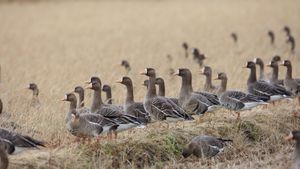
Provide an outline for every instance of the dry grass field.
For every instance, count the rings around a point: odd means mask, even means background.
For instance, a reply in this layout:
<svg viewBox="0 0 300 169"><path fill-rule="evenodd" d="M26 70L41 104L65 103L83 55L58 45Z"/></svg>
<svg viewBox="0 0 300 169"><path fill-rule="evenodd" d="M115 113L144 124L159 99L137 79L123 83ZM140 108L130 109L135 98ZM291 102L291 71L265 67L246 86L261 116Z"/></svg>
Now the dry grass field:
<svg viewBox="0 0 300 169"><path fill-rule="evenodd" d="M185 40L192 47L198 47L208 58L204 64L212 66L215 77L217 72L225 71L229 78L228 88L245 90L248 70L242 68L247 61L259 56L267 62L276 54L293 61L294 75L300 77L299 61L299 51L291 55L282 30L284 25L289 25L296 40L300 39L300 0L255 0L251 1L229 0L220 1L202 0L173 1L169 0L79 1L52 1L48 1L0 3L0 59L1 69L0 96L4 104L4 109L12 114L12 119L23 126L18 131L48 142L48 148L25 152L18 155L10 156L10 168L65 168L69 169L96 168L212 168L220 169L227 168L262 168L283 169L292 167L292 144L284 141L283 137L292 129L300 129L300 119L293 118L293 112L298 111L299 105L295 102L282 101L275 106L270 105L266 110L260 107L242 113L242 122L236 123L234 114L224 109L205 115L197 121L174 124L168 129L151 124L144 129L134 129L120 134L120 139L111 141L106 140L90 145L74 143L75 138L67 132L64 121L69 105L60 101L64 94L73 90L75 86L81 85L93 75L99 76L104 84L112 85L114 103L121 104L125 98L125 87L114 82L125 75L125 70L119 66L122 59L128 59L133 69L128 75L133 79L136 101L142 101L146 91L141 84L146 77L137 74L147 67L156 68L158 75L165 78L167 96L178 96L180 84L180 78L168 76L168 68L186 67L192 69L194 89L203 89L204 77L199 74L200 68L191 58L185 59L181 44ZM194 135L207 134L234 139L233 144L226 149L224 153L213 159L198 159L194 158L182 159L180 152L183 147ZM37 109L29 106L33 94L24 87L31 82L39 84L41 107ZM270 29L276 33L275 46L271 46L266 33ZM234 31L239 35L239 43L235 45L229 35ZM91 91L86 91L86 106L91 104ZM166 57L169 53L175 59L170 63ZM280 77L284 76L286 70L281 68Z"/></svg>

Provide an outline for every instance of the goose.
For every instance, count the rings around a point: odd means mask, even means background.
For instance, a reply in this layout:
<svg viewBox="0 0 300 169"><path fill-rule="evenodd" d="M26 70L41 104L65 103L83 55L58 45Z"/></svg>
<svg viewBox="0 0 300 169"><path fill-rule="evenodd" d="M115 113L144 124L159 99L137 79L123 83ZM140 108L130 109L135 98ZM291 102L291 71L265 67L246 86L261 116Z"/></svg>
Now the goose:
<svg viewBox="0 0 300 169"><path fill-rule="evenodd" d="M283 30L286 34L286 36L289 36L291 33L290 28L288 26L284 26L283 29Z"/></svg>
<svg viewBox="0 0 300 169"><path fill-rule="evenodd" d="M105 84L104 86L103 84L102 91L106 93L106 103L108 104L112 104L112 100L111 87L110 86Z"/></svg>
<svg viewBox="0 0 300 169"><path fill-rule="evenodd" d="M197 48L194 48L192 49L193 59L199 64L200 68L203 66L203 62L206 58L207 57L203 54L201 54Z"/></svg>
<svg viewBox="0 0 300 169"><path fill-rule="evenodd" d="M268 33L267 33L270 39L271 46L272 45L273 45L275 41L275 35L273 31L269 30Z"/></svg>
<svg viewBox="0 0 300 169"><path fill-rule="evenodd" d="M120 80L116 81L116 82L121 84L125 86L127 90L125 103L123 107L126 114L132 115L138 118L143 124L147 124L151 120L149 115L144 108L143 103L141 102L136 102L134 101L133 86L132 80L129 77L125 76Z"/></svg>
<svg viewBox="0 0 300 169"><path fill-rule="evenodd" d="M39 93L39 90L37 84L33 83L29 83L29 84L27 88L27 89L32 90L33 94L32 100L30 106L35 107L40 107L40 102L38 97Z"/></svg>
<svg viewBox="0 0 300 169"><path fill-rule="evenodd" d="M6 155L6 153L9 154L13 154L15 151L16 150L14 144L10 141L6 139L0 138L0 149L4 151L5 153Z"/></svg>
<svg viewBox="0 0 300 169"><path fill-rule="evenodd" d="M293 53L295 53L295 46L296 46L294 37L291 35L289 35L287 41L286 39L286 43L290 45L290 51Z"/></svg>
<svg viewBox="0 0 300 169"><path fill-rule="evenodd" d="M194 92L192 86L192 75L189 69L184 68L180 68L175 75L179 76L182 78L182 82L179 99L179 104L187 111L191 113L199 114L203 114L207 111L213 111L217 108L221 106L216 95L210 93L204 92Z"/></svg>
<svg viewBox="0 0 300 169"><path fill-rule="evenodd" d="M286 76L284 80L284 86L286 89L287 90L293 94L293 95L298 96L298 100L300 104L300 79L297 80L293 78L292 73L292 64L290 60L285 60L281 65L286 67L287 69Z"/></svg>
<svg viewBox="0 0 300 169"><path fill-rule="evenodd" d="M111 119L103 117L102 115L91 113L78 113L78 111L76 108L77 103L77 99L74 93L67 93L61 101L65 101L70 102L70 107L68 112L65 118L66 127L69 132L73 135L80 137L92 136L86 134L86 135L81 133L86 131L85 127L81 128L79 127L83 127L81 125L81 122L83 126L91 126L93 129L92 133L94 134L107 133L110 138L112 133L112 132L116 133L116 130L119 125ZM102 128L102 130L100 129L99 124ZM92 135L95 136L97 135Z"/></svg>
<svg viewBox="0 0 300 169"><path fill-rule="evenodd" d="M222 106L230 110L236 111L237 116L237 120L240 119L240 111L247 110L249 110L259 105L261 105L268 104L263 101L266 101L270 98L266 97L261 97L251 94L240 91L231 90L227 91L227 77L226 73L221 72L223 73L219 73L217 78L215 79L217 80L221 80L221 84L219 89L218 92L220 102Z"/></svg>
<svg viewBox="0 0 300 169"><path fill-rule="evenodd" d="M279 55L275 55L275 57L274 55L271 61L280 62L281 61L281 57Z"/></svg>
<svg viewBox="0 0 300 169"><path fill-rule="evenodd" d="M1 138L0 143L0 169L7 169L9 165L9 161L5 147L7 147L7 144L9 147L13 147L14 149L14 146L6 142L3 142Z"/></svg>
<svg viewBox="0 0 300 169"><path fill-rule="evenodd" d="M259 70L259 81L269 82L269 80L265 75L264 67L264 63L262 59L258 57L254 59L254 62L257 66L258 64Z"/></svg>
<svg viewBox="0 0 300 169"><path fill-rule="evenodd" d="M146 111L150 114L151 118L151 122L158 121L162 121L171 119L178 120L194 120L192 119L194 118L189 115L182 109L169 99L164 97L158 96L157 97L155 84L156 76L155 69L151 68L146 68L144 71L139 74L147 76L149 77L149 83L147 89L147 93L144 100L144 107Z"/></svg>
<svg viewBox="0 0 300 169"><path fill-rule="evenodd" d="M185 42L182 43L182 47L184 50L185 54L185 58L188 58L189 53L188 52L189 47L187 43Z"/></svg>
<svg viewBox="0 0 300 169"><path fill-rule="evenodd" d="M99 114L116 122L119 126L117 129L118 133L119 132L135 127L140 126L142 127L141 122L137 119L139 118L126 114L124 114L123 108L119 106L114 105L106 104L103 103L101 97L101 82L100 78L96 77L92 77L89 86L87 86L88 89L92 89L94 91L94 95L93 102L91 108L91 112L94 113Z"/></svg>
<svg viewBox="0 0 300 169"><path fill-rule="evenodd" d="M201 135L203 136L197 136L192 139L190 143L187 144L184 148L182 152L182 156L185 158L190 157L188 156L193 155L199 158L203 158L205 157L210 158L215 156L222 152L229 142L230 142L234 141L229 139L224 139L206 135Z"/></svg>
<svg viewBox="0 0 300 169"><path fill-rule="evenodd" d="M156 77L155 84L158 85L158 96L166 97L165 96L165 84L163 79L159 77L157 79ZM174 103L178 105L178 99L176 98L169 98L170 100L174 102Z"/></svg>
<svg viewBox="0 0 300 169"><path fill-rule="evenodd" d="M121 63L121 67L122 65L125 69L127 73L127 74L131 71L131 67L128 61L126 60L122 60Z"/></svg>
<svg viewBox="0 0 300 169"><path fill-rule="evenodd" d="M0 107L1 123L1 127L3 127L7 128L11 130L16 130L17 128L20 129L21 127L21 126L14 122L13 121L11 118L11 113L8 112L3 110L3 103L1 99L0 100Z"/></svg>
<svg viewBox="0 0 300 169"><path fill-rule="evenodd" d="M234 43L237 43L238 41L238 37L236 33L234 32L230 34L230 36L233 40Z"/></svg>
<svg viewBox="0 0 300 169"><path fill-rule="evenodd" d="M80 86L77 86L76 88L75 86L74 93L77 93L79 97L79 102L77 106L77 110L81 113L90 113L90 109L86 107L84 107L84 88Z"/></svg>
<svg viewBox="0 0 300 169"><path fill-rule="evenodd" d="M4 128L0 128L0 138L8 141L14 145L15 149L13 152L13 154L16 154L21 152L25 150L32 149L37 149L40 147L38 146L45 147L45 142L37 140L34 139L28 136L19 134L13 131L8 130Z"/></svg>
<svg viewBox="0 0 300 169"><path fill-rule="evenodd" d="M271 102L272 101L279 100L279 99L288 98L292 94L289 92L283 87L277 85L273 85L262 81L257 81L256 74L256 70L255 63L249 60L244 68L246 68L250 69L250 72L247 83L248 91L250 93L254 95L266 97L269 97Z"/></svg>
<svg viewBox="0 0 300 169"><path fill-rule="evenodd" d="M272 75L269 81L269 83L273 84L274 85L283 85L283 80L279 80L278 78L279 70L278 62L273 60L267 65L267 66L271 68L272 68Z"/></svg>
<svg viewBox="0 0 300 169"><path fill-rule="evenodd" d="M211 67L207 66L204 66L202 70L201 71L202 74L205 75L206 79L206 81L204 85L204 91L210 92L214 93L217 89L217 87L212 84L212 71Z"/></svg>
<svg viewBox="0 0 300 169"><path fill-rule="evenodd" d="M295 140L296 143L294 153L294 157L295 155L294 160L295 160L294 165L294 169L300 169L300 131L296 130L292 131L291 131L289 135L286 138L285 136L285 140L289 141L291 140Z"/></svg>

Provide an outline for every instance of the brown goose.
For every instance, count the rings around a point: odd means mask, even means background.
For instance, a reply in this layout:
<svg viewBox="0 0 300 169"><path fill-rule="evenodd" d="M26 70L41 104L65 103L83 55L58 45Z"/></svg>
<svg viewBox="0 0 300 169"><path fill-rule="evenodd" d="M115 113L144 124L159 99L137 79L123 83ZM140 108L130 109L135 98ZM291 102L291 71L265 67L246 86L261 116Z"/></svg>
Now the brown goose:
<svg viewBox="0 0 300 169"><path fill-rule="evenodd" d="M92 89L94 91L94 95L93 102L91 108L91 112L94 113L100 114L105 117L110 119L117 123L119 126L116 131L122 131L141 125L141 122L137 119L139 118L126 114L124 114L124 112L120 106L112 105L108 104L104 104L101 97L101 82L100 78L96 77L92 77L89 83L88 89Z"/></svg>
<svg viewBox="0 0 300 169"><path fill-rule="evenodd" d="M206 58L207 57L203 54L201 54L197 48L194 48L192 49L193 59L199 64L200 68L203 66L203 63Z"/></svg>
<svg viewBox="0 0 300 169"><path fill-rule="evenodd" d="M84 106L84 99L85 95L84 97L84 91L83 87L79 86L77 86L76 88L75 86L74 92L78 94L79 96L79 102L77 108L83 108Z"/></svg>
<svg viewBox="0 0 300 169"><path fill-rule="evenodd" d="M199 158L201 158L205 157L210 158L215 156L224 150L228 142L232 142L232 140L219 138L211 136L203 135L202 136L198 136L194 137L188 145L184 148L182 152L182 156L185 158L190 157L188 156L193 155Z"/></svg>
<svg viewBox="0 0 300 169"><path fill-rule="evenodd" d="M298 96L300 95L300 79L297 80L293 78L292 73L292 66L291 61L287 60L285 60L282 65L283 67L284 65L287 69L286 76L284 80L284 84L285 88L293 94L293 95ZM299 104L300 102L300 98L298 98Z"/></svg>
<svg viewBox="0 0 300 169"><path fill-rule="evenodd" d="M188 58L189 53L188 52L188 48L189 50L188 44L185 42L183 42L182 46L184 50L185 54L185 58Z"/></svg>
<svg viewBox="0 0 300 169"><path fill-rule="evenodd" d="M287 98L292 95L291 94L291 93L286 90L286 89L282 87L277 85L273 85L266 82L261 81L257 81L256 74L256 67L254 62L250 61L249 60L244 68L246 68L250 69L250 74L247 82L248 92L255 95L262 97L267 97L271 101L279 100L280 99Z"/></svg>
<svg viewBox="0 0 300 169"><path fill-rule="evenodd" d="M21 126L14 122L11 118L11 113L8 112L3 110L3 103L1 99L0 100L0 112L1 118L0 116L1 122L1 127L3 127L7 128L11 130L14 130L18 128L19 128L20 130Z"/></svg>
<svg viewBox="0 0 300 169"><path fill-rule="evenodd" d="M81 113L79 114L76 108L77 102L77 101L76 97L74 93L67 93L62 101L66 101L70 102L70 107L65 119L67 130L72 134L79 137L92 137L91 133L95 134L92 136L96 136L96 134L105 133L111 134L111 132L116 130L118 126L118 124L113 121L98 114L88 113ZM87 131L88 133L88 128L92 128L90 134L86 133ZM102 128L102 130L100 129L99 124ZM89 126L90 127L85 127L85 126Z"/></svg>
<svg viewBox="0 0 300 169"><path fill-rule="evenodd" d="M205 74L206 80L206 81L204 85L204 91L215 93L217 89L217 87L212 84L212 71L211 67L207 66L204 66L204 67L201 72L204 76Z"/></svg>
<svg viewBox="0 0 300 169"><path fill-rule="evenodd" d="M33 83L30 83L27 88L27 89L32 90L33 94L32 100L30 105L33 107L38 107L40 106L40 102L38 98L39 92L39 90L37 84Z"/></svg>
<svg viewBox="0 0 300 169"><path fill-rule="evenodd" d="M158 85L158 96L166 97L165 96L165 84L163 79L159 77L160 78L156 78L155 84ZM170 100L174 102L174 103L178 105L179 103L178 104L178 99L176 98L169 98Z"/></svg>
<svg viewBox="0 0 300 169"><path fill-rule="evenodd" d="M176 75L181 77L182 78L182 82L179 99L179 104L187 111L193 114L202 114L206 112L207 111L214 111L215 109L220 107L220 104L217 96L213 94L205 92L194 92L192 86L192 75L189 69L181 68L182 69L178 69L178 71Z"/></svg>
<svg viewBox="0 0 300 169"><path fill-rule="evenodd" d="M106 103L108 104L112 104L112 100L111 87L110 86L105 84L104 86L103 84L102 91L106 93Z"/></svg>
<svg viewBox="0 0 300 169"><path fill-rule="evenodd" d="M38 148L38 146L40 146L45 147L45 143L42 141L36 140L28 136L19 134L15 132L7 130L8 129L0 128L0 138L9 141L15 148L16 149L12 152L15 154L18 153L27 149Z"/></svg>
<svg viewBox="0 0 300 169"><path fill-rule="evenodd" d="M127 90L126 98L124 106L123 105L125 113L132 115L136 117L144 124L145 124L151 121L150 116L145 110L142 102L136 102L134 101L133 86L132 81L129 77L125 76L120 80L116 82L125 85Z"/></svg>
<svg viewBox="0 0 300 169"><path fill-rule="evenodd" d="M297 141L296 142L294 153L295 158L293 159L295 160L294 165L294 169L300 169L300 131L296 130L295 130L291 132L290 133L285 139L288 141L293 140Z"/></svg>
<svg viewBox="0 0 300 169"><path fill-rule="evenodd" d="M286 36L287 36L291 35L291 31L289 27L288 26L284 26L283 30L286 34Z"/></svg>
<svg viewBox="0 0 300 169"><path fill-rule="evenodd" d="M289 35L287 40L286 43L290 45L290 51L293 53L295 53L295 47L296 43L295 45L295 40L293 36L291 35Z"/></svg>
<svg viewBox="0 0 300 169"><path fill-rule="evenodd" d="M283 80L279 80L278 78L279 70L279 66L277 61L272 60L267 66L271 68L272 68L272 75L269 82L270 83L274 85L283 85Z"/></svg>
<svg viewBox="0 0 300 169"><path fill-rule="evenodd" d="M268 37L269 35L271 45L273 45L275 41L275 35L273 31L269 30L268 33Z"/></svg>
<svg viewBox="0 0 300 169"><path fill-rule="evenodd" d="M255 58L254 61L255 64L259 66L260 70L259 75L259 81L262 81L269 82L269 79L265 76L264 69L264 63L262 59L260 58Z"/></svg>
<svg viewBox="0 0 300 169"><path fill-rule="evenodd" d="M149 82L148 86L147 93L144 100L144 107L147 112L151 115L151 121L157 121L157 120L161 121L168 120L168 118L171 118L177 120L192 120L194 119L173 102L169 99L164 97L158 96L157 97L155 84L156 76L155 70L152 68L146 68L144 72L141 73L141 75L145 75L149 77Z"/></svg>
<svg viewBox="0 0 300 169"><path fill-rule="evenodd" d="M241 91L237 91L231 90L227 91L227 75L224 73L219 73L217 78L215 79L220 80L221 80L221 84L219 90L218 89L219 100L222 106L230 110L236 111L237 117L237 119L240 119L240 111L247 110L249 110L259 105L261 105L268 104L264 102L264 99L268 100L268 98L256 96L252 94L246 93Z"/></svg>
<svg viewBox="0 0 300 169"><path fill-rule="evenodd" d="M238 37L236 33L234 32L230 34L230 36L233 40L235 44L236 43L238 42Z"/></svg>
<svg viewBox="0 0 300 169"><path fill-rule="evenodd" d="M281 61L281 57L279 55L275 55L275 57L274 55L271 61L280 62Z"/></svg>
<svg viewBox="0 0 300 169"><path fill-rule="evenodd" d="M128 61L126 60L122 60L121 63L121 67L122 65L125 69L127 73L127 74L131 71L131 67Z"/></svg>
<svg viewBox="0 0 300 169"><path fill-rule="evenodd" d="M2 139L0 139L0 169L7 169L9 164L9 160L7 154L7 148L12 147L14 150L14 146L10 143L11 142L5 141Z"/></svg>

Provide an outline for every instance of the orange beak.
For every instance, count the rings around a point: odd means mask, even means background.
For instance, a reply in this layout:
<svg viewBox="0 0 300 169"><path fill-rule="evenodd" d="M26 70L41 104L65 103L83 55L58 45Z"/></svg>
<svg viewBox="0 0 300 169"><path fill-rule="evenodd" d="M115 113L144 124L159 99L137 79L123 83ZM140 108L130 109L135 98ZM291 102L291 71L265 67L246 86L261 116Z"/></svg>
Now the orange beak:
<svg viewBox="0 0 300 169"><path fill-rule="evenodd" d="M178 68L174 73L174 75L180 76L179 75L180 73Z"/></svg>
<svg viewBox="0 0 300 169"><path fill-rule="evenodd" d="M84 88L87 89L92 89L92 83L90 83Z"/></svg>
<svg viewBox="0 0 300 169"><path fill-rule="evenodd" d="M90 84L92 82L88 81L85 81L84 84Z"/></svg>
<svg viewBox="0 0 300 169"><path fill-rule="evenodd" d="M65 95L63 99L59 100L62 101L67 101L67 95Z"/></svg>
<svg viewBox="0 0 300 169"><path fill-rule="evenodd" d="M285 138L286 141L289 141L293 139L293 135L290 131L290 134L286 137Z"/></svg>
<svg viewBox="0 0 300 169"><path fill-rule="evenodd" d="M219 78L217 77L212 80L219 80Z"/></svg>

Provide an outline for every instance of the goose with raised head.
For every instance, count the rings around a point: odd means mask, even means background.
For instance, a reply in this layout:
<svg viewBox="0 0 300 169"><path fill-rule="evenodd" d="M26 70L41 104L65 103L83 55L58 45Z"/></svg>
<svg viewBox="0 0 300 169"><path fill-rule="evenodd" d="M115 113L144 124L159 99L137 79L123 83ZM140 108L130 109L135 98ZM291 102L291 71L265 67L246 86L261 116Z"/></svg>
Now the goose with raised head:
<svg viewBox="0 0 300 169"><path fill-rule="evenodd" d="M187 110L192 113L201 114L205 113L207 111L213 111L218 108L220 107L219 99L218 99L217 95L212 94L207 92L203 92L193 91L192 82L192 75L189 69L183 68L182 68L177 71L176 75L181 77L182 79L181 90L180 88L179 104Z"/></svg>
<svg viewBox="0 0 300 169"><path fill-rule="evenodd" d="M110 86L105 84L104 86L103 84L102 91L106 93L106 101L104 101L108 104L112 104L112 100L111 87Z"/></svg>
<svg viewBox="0 0 300 169"><path fill-rule="evenodd" d="M270 39L271 46L272 45L274 45L275 39L275 35L273 31L269 30L267 34Z"/></svg>
<svg viewBox="0 0 300 169"><path fill-rule="evenodd" d="M1 99L0 100L0 111L1 127L8 128L6 129L14 130L18 128L19 130L21 127L21 126L14 122L12 119L11 113L3 110L3 103Z"/></svg>
<svg viewBox="0 0 300 169"><path fill-rule="evenodd" d="M295 38L291 35L289 35L287 41L286 39L286 43L290 45L290 51L293 53L295 53L295 45L296 47Z"/></svg>
<svg viewBox="0 0 300 169"><path fill-rule="evenodd" d="M157 79L156 77L155 84L158 85L158 96L166 97L165 96L165 83L163 79L159 77ZM178 105L179 103L178 104L178 99L176 98L169 98L170 100L174 102L174 103Z"/></svg>
<svg viewBox="0 0 300 169"><path fill-rule="evenodd" d="M233 32L230 34L230 36L235 44L236 43L238 42L238 37L237 33Z"/></svg>
<svg viewBox="0 0 300 169"><path fill-rule="evenodd" d="M190 143L187 144L184 148L182 152L182 156L185 158L190 157L188 156L193 155L199 158L203 158L205 157L210 158L215 156L224 150L224 149L228 144L228 143L233 141L234 140L219 138L215 137L206 135L201 135L203 136L197 136L192 139Z"/></svg>
<svg viewBox="0 0 300 169"><path fill-rule="evenodd" d="M137 117L131 115L125 114L123 113L125 113L122 108L122 107L114 105L106 104L103 103L101 96L101 82L100 78L96 77L92 77L87 88L92 90L94 91L94 95L93 102L91 107L91 111L94 113L99 114L116 122L119 126L116 131L122 131L141 125L141 123L138 119Z"/></svg>
<svg viewBox="0 0 300 169"><path fill-rule="evenodd" d="M291 131L289 135L286 138L285 136L285 140L289 141L291 140L295 140L296 144L295 143L294 156L294 169L300 169L300 131L296 130L292 130L294 131Z"/></svg>
<svg viewBox="0 0 300 169"><path fill-rule="evenodd" d="M262 59L260 58L255 58L254 61L255 64L259 66L259 81L263 81L268 82L269 80L265 75L264 67L264 63Z"/></svg>
<svg viewBox="0 0 300 169"><path fill-rule="evenodd" d="M36 83L30 83L27 88L27 89L32 90L33 94L33 95L30 106L34 107L38 107L40 106L40 102L38 97L39 93L39 91L38 87Z"/></svg>
<svg viewBox="0 0 300 169"><path fill-rule="evenodd" d="M125 69L127 73L127 74L131 71L131 67L128 61L126 60L122 60L121 63L121 67L122 65Z"/></svg>
<svg viewBox="0 0 300 169"><path fill-rule="evenodd" d="M272 101L278 100L280 99L289 98L290 95L291 97L291 93L289 92L283 87L277 85L273 85L262 81L257 81L256 74L256 67L254 62L250 61L249 60L244 68L246 68L250 69L250 73L247 82L248 92L254 95L266 97L269 97L271 102Z"/></svg>
<svg viewBox="0 0 300 169"><path fill-rule="evenodd" d="M279 69L278 61L276 61L272 60L267 66L271 68L272 68L272 74L270 79L269 82L270 83L274 85L283 85L283 80L280 80L278 79Z"/></svg>
<svg viewBox="0 0 300 169"><path fill-rule="evenodd" d="M90 109L86 107L85 108L84 99L85 97L84 92L84 88L80 86L77 86L76 88L75 86L74 93L77 93L79 97L79 101L77 107L77 111L81 113L90 113Z"/></svg>
<svg viewBox="0 0 300 169"><path fill-rule="evenodd" d="M151 121L162 121L171 119L176 120L193 120L193 118L177 105L174 102L167 98L161 96L157 96L155 84L156 76L155 70L152 68L146 68L141 74L149 77L149 82L147 90L147 93L144 100L144 107L147 112L151 115Z"/></svg>
<svg viewBox="0 0 300 169"><path fill-rule="evenodd" d="M284 81L284 87L295 96L298 96L298 100L300 104L300 79L297 79L299 80L293 78L292 73L292 64L290 60L284 60L282 64L283 67L284 65L287 69L286 74Z"/></svg>
<svg viewBox="0 0 300 169"><path fill-rule="evenodd" d="M61 101L65 101L70 102L70 106L67 114L65 120L66 126L68 131L72 134L76 136L83 136L85 135L81 133L87 129L82 129L79 122L82 121L81 123L85 126L85 125L90 126L88 125L93 126L90 128L93 128L93 132L100 131L100 127L97 125L100 125L103 130L98 134L102 133L106 133L110 136L111 133L117 129L118 125L117 123L110 119L104 117L98 114L90 113L77 113L79 112L76 108L77 103L77 99L74 93L66 93L63 100ZM85 119L83 121L82 117L83 118Z"/></svg>
<svg viewBox="0 0 300 169"><path fill-rule="evenodd" d="M291 31L289 26L285 26L284 25L283 30L286 34L286 36L287 36L291 35Z"/></svg>
<svg viewBox="0 0 300 169"><path fill-rule="evenodd" d="M259 105L263 105L268 104L263 101L268 101L269 97L258 96L240 91L231 90L227 91L227 81L228 79L226 73L219 73L217 78L215 79L217 80L221 80L221 84L219 89L218 92L220 102L222 106L230 110L231 110L235 111L237 115L237 119L240 119L240 112L244 110L249 110Z"/></svg>
<svg viewBox="0 0 300 169"><path fill-rule="evenodd" d="M189 52L188 51L189 47L187 43L188 42L183 42L182 45L183 50L184 48L185 58L188 58Z"/></svg>
<svg viewBox="0 0 300 169"><path fill-rule="evenodd" d="M206 58L206 56L205 55L200 53L200 52L197 48L193 48L192 50L193 58L198 64L200 67L200 69L203 65L203 63Z"/></svg>
<svg viewBox="0 0 300 169"><path fill-rule="evenodd" d="M132 115L136 117L144 124L145 124L151 121L150 116L145 110L142 102L136 102L134 101L133 86L132 80L129 77L125 76L120 80L116 82L119 83L125 86L126 86L127 91L126 95L126 99L123 107L126 114Z"/></svg>
<svg viewBox="0 0 300 169"><path fill-rule="evenodd" d="M217 89L217 87L212 84L212 71L211 67L207 66L204 66L201 71L201 75L202 73L206 78L206 80L204 86L204 91L215 93Z"/></svg>

